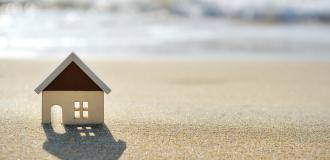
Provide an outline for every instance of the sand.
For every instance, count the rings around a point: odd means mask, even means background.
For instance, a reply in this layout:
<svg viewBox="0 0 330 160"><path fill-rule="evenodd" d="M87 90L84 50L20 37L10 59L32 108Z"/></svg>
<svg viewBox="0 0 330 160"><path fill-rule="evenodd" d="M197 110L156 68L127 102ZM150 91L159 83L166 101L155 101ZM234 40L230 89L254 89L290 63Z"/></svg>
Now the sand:
<svg viewBox="0 0 330 160"><path fill-rule="evenodd" d="M0 60L0 159L159 159L292 159L330 159L330 63L323 62L293 61L282 62L278 61L130 61L86 61L91 67L114 91L105 97L105 124L100 126L67 126L61 130L58 124L53 126L41 124L41 96L34 93L34 89L61 61L13 60Z"/></svg>

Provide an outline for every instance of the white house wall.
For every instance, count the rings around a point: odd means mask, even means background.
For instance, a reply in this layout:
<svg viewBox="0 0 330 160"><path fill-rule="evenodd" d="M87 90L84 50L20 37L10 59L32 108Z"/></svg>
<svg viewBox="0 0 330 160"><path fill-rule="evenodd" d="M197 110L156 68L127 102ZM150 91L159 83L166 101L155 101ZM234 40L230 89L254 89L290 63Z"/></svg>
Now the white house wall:
<svg viewBox="0 0 330 160"><path fill-rule="evenodd" d="M63 123L68 125L73 124L99 124L104 122L104 91L42 91L42 123L51 123L51 107L55 105L61 106L62 110ZM81 114L81 118L74 119L74 102L81 102L81 108L82 106L82 102L88 102L88 118L82 118Z"/></svg>

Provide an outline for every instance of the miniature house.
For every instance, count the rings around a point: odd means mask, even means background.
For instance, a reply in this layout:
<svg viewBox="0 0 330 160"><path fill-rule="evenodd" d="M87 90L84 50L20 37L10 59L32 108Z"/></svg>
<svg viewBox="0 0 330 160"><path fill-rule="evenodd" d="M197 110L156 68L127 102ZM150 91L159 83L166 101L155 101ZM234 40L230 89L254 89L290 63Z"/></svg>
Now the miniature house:
<svg viewBox="0 0 330 160"><path fill-rule="evenodd" d="M81 124L99 124L104 122L104 93L110 93L110 88L95 75L73 52L34 90L38 94L42 93L42 123L51 123L51 106L61 106L62 110L62 123L70 125Z"/></svg>

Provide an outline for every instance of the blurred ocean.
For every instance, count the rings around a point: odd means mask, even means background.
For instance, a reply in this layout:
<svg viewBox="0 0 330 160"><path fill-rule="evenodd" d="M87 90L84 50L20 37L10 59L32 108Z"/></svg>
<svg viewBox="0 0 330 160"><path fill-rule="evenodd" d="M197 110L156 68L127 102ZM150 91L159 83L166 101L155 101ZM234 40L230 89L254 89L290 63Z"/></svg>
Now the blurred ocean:
<svg viewBox="0 0 330 160"><path fill-rule="evenodd" d="M180 57L181 58L256 58L309 58L330 60L330 1L322 0L199 0L76 0L72 1L64 0L0 0L0 58L16 58L55 57L59 55L65 55L72 51L92 57L105 57L125 59Z"/></svg>

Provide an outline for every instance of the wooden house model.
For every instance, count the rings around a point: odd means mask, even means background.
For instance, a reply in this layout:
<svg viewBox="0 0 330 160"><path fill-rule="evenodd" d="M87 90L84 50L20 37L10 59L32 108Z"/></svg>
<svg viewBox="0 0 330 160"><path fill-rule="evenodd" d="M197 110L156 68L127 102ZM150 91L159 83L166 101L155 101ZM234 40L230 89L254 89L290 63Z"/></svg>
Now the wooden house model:
<svg viewBox="0 0 330 160"><path fill-rule="evenodd" d="M104 122L104 93L108 94L111 90L106 84L93 73L91 69L81 61L79 57L72 52L34 91L38 94L42 93L42 123L51 123L51 106L61 106L62 110L62 123L66 125L95 124L99 124Z"/></svg>

